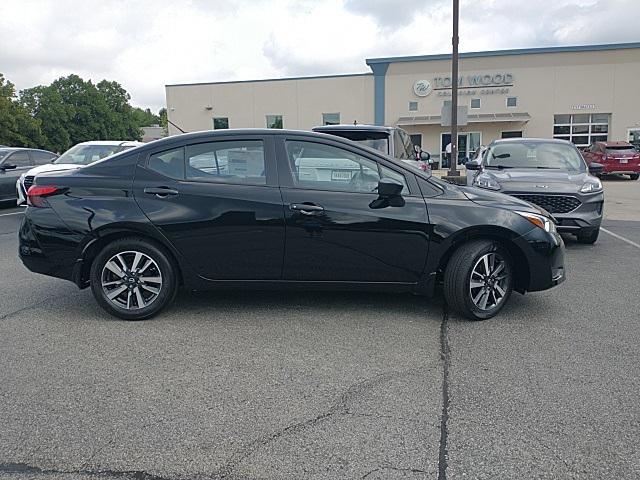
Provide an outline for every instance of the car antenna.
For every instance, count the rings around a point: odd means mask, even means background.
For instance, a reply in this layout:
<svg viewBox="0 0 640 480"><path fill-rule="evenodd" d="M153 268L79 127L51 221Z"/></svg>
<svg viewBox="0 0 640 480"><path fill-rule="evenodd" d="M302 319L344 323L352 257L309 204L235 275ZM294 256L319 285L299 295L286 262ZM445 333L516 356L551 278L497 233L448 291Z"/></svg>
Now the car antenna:
<svg viewBox="0 0 640 480"><path fill-rule="evenodd" d="M185 131L173 122L168 119L167 118L167 122L176 128L182 133L188 133Z"/></svg>

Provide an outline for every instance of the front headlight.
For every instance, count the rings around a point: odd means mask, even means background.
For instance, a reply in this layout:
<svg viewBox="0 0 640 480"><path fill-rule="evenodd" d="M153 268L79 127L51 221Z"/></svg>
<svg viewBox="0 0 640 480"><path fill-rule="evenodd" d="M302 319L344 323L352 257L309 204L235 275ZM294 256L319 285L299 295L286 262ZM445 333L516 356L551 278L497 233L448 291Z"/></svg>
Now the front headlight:
<svg viewBox="0 0 640 480"><path fill-rule="evenodd" d="M516 211L514 212L526 219L534 225L548 232L552 233L556 233L556 227L554 221L551 219L542 215L532 213L528 212Z"/></svg>
<svg viewBox="0 0 640 480"><path fill-rule="evenodd" d="M589 180L583 184L579 191L582 193L593 193L601 191L603 189L601 181L597 178L594 178Z"/></svg>
<svg viewBox="0 0 640 480"><path fill-rule="evenodd" d="M490 176L484 173L475 178L474 185L481 188L496 190L500 190L501 188L500 184L496 180Z"/></svg>

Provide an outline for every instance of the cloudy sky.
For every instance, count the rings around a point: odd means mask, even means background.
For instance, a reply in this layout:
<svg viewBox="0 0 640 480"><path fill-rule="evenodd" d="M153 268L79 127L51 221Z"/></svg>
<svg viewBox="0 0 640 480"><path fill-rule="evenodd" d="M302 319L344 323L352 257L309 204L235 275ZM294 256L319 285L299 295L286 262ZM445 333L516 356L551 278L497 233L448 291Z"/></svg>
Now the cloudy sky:
<svg viewBox="0 0 640 480"><path fill-rule="evenodd" d="M20 89L51 82L55 78L72 73L98 81L104 78L119 81L131 94L133 104L157 110L165 104L164 84L362 72L368 71L364 58L400 55L446 53L450 51L451 0L55 0L0 0L0 71ZM461 0L460 51L470 51L541 46L640 41L640 0Z"/></svg>

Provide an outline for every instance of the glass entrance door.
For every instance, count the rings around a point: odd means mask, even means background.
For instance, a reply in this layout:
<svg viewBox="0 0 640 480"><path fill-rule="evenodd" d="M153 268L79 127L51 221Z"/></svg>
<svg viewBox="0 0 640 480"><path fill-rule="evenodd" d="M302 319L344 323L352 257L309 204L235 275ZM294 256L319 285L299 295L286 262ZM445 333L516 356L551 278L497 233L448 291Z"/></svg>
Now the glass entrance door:
<svg viewBox="0 0 640 480"><path fill-rule="evenodd" d="M458 134L458 165L463 165L471 155L481 144L481 132L465 132ZM446 169L450 167L446 154L446 146L450 143L451 137L451 133L441 133L441 167Z"/></svg>

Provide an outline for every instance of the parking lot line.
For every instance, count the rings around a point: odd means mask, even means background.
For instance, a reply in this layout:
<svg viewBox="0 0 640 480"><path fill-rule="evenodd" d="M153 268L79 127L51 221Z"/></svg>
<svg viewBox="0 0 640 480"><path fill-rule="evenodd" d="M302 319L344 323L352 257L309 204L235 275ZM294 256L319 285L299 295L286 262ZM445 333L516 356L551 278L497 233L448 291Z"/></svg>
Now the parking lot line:
<svg viewBox="0 0 640 480"><path fill-rule="evenodd" d="M628 239L622 236L608 230L602 227L601 226L600 230L612 236L629 244L639 249L640 249L640 244L639 244Z"/></svg>
<svg viewBox="0 0 640 480"><path fill-rule="evenodd" d="M22 214L25 212L11 212L13 213L0 214L0 216L6 216L13 215Z"/></svg>

